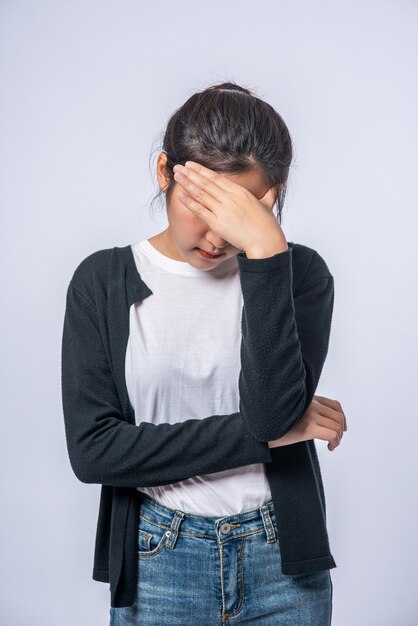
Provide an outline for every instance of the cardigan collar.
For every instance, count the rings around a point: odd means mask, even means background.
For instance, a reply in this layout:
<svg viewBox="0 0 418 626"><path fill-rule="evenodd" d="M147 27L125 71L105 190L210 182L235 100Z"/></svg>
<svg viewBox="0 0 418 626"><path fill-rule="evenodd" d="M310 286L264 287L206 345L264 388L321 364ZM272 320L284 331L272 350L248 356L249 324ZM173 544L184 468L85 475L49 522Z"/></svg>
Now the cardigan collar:
<svg viewBox="0 0 418 626"><path fill-rule="evenodd" d="M154 293L150 288L142 279L136 265L131 245L128 245L123 247L114 247L113 250L116 255L121 259L125 270L125 280L127 293L128 305L130 307L134 303L140 300L143 300Z"/></svg>

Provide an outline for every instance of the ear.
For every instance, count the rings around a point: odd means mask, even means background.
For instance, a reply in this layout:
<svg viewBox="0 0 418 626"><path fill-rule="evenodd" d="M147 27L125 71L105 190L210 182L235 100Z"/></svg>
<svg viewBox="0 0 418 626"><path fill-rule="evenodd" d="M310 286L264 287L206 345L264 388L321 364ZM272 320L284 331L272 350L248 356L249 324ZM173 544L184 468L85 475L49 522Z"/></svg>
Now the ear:
<svg viewBox="0 0 418 626"><path fill-rule="evenodd" d="M157 162L157 177L160 189L165 192L165 187L170 183L169 179L166 174L166 170L165 170L168 158L166 153L163 151L158 155Z"/></svg>

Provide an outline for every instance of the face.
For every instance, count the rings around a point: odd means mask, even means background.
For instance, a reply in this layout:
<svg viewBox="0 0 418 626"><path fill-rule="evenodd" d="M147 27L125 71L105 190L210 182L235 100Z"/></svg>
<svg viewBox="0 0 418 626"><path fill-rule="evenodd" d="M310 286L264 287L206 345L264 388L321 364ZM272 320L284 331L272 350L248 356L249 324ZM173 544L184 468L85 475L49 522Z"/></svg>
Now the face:
<svg viewBox="0 0 418 626"><path fill-rule="evenodd" d="M151 238L150 242L165 255L176 260L184 261L199 269L206 271L218 266L231 257L236 255L240 250L233 246L209 227L206 222L195 215L184 205L178 197L178 193L183 189L179 183L175 182L169 202L167 199L167 216L169 224L166 230ZM260 199L265 195L269 188L258 171L254 170L243 173L235 174L222 174L241 185L251 192L256 198ZM164 169L167 157L163 151L159 156L157 162L157 176L160 188L164 188L168 182L164 174ZM206 258L200 254L199 249L214 254L222 253L218 258Z"/></svg>

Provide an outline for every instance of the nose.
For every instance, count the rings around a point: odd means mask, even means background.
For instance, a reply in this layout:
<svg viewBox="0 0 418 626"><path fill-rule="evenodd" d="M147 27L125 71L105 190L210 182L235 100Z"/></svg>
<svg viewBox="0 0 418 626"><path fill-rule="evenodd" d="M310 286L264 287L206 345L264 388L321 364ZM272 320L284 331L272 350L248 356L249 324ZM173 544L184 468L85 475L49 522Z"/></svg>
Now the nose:
<svg viewBox="0 0 418 626"><path fill-rule="evenodd" d="M218 251L222 251L222 249L229 245L229 242L224 239L217 234L212 231L211 232L206 234L206 238L209 243Z"/></svg>

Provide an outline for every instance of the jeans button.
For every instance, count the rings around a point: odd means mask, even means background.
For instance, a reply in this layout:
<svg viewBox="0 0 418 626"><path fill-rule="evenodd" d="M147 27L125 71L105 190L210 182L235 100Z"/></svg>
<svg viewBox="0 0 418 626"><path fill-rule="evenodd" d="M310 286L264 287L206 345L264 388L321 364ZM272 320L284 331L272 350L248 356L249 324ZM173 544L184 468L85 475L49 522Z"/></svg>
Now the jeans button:
<svg viewBox="0 0 418 626"><path fill-rule="evenodd" d="M225 534L229 532L231 528L231 526L229 523L225 522L221 524L220 528L221 532Z"/></svg>

